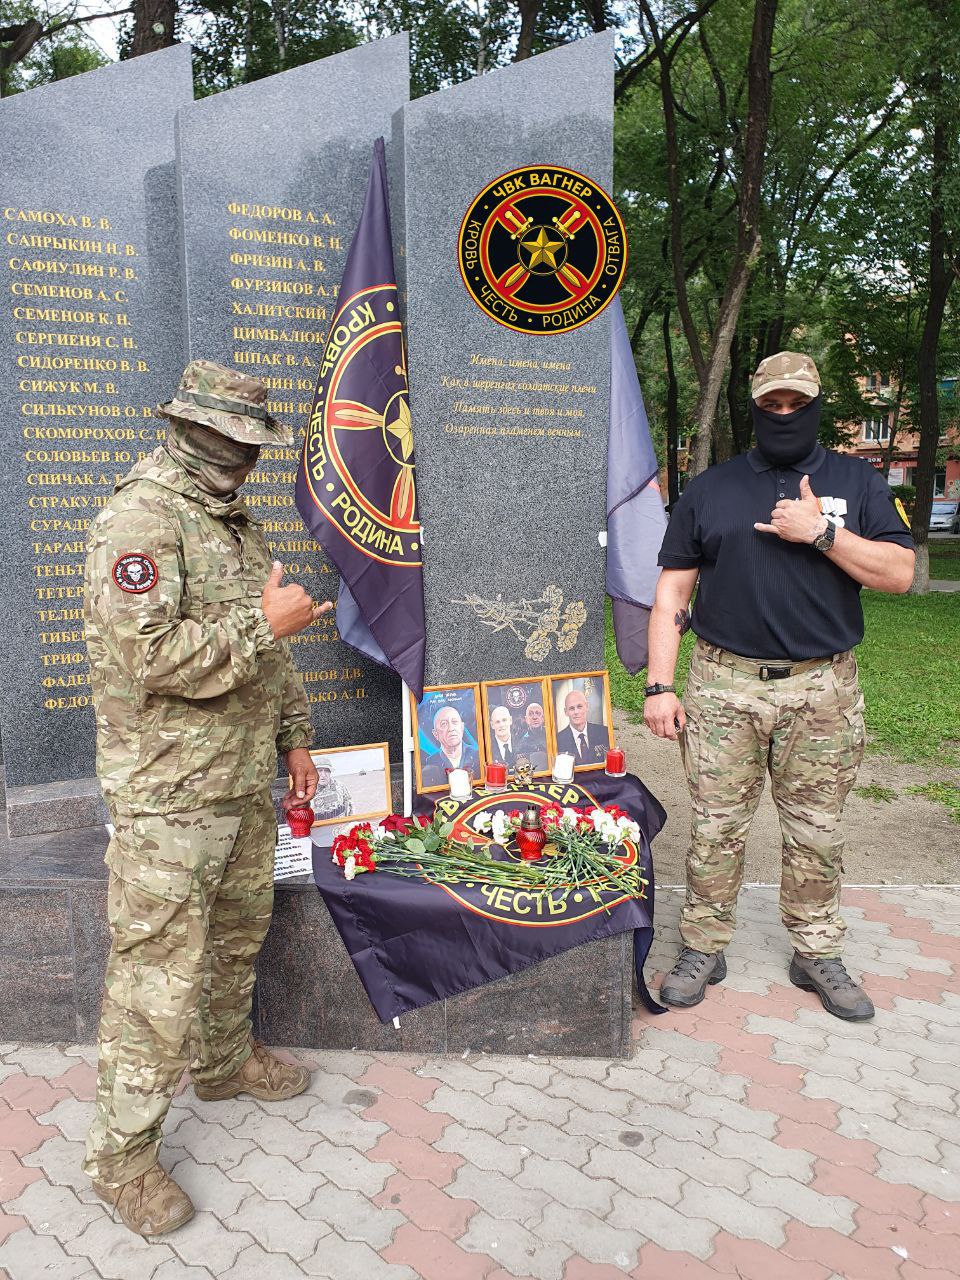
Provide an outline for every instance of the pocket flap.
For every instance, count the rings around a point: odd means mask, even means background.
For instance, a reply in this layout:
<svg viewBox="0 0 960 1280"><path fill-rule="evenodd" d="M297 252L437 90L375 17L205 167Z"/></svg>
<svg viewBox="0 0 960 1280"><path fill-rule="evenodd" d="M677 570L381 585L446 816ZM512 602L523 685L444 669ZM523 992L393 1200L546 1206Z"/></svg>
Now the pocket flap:
<svg viewBox="0 0 960 1280"><path fill-rule="evenodd" d="M112 872L122 881L146 893L175 902L185 902L190 894L192 875L188 869L148 861L142 857L125 852L112 844L108 849L105 861Z"/></svg>

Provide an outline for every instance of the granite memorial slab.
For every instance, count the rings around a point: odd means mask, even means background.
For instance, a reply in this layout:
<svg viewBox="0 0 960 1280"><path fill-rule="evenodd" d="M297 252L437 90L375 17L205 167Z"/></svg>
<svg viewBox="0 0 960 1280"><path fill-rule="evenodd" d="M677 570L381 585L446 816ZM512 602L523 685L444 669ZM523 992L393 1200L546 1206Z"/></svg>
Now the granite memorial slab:
<svg viewBox="0 0 960 1280"><path fill-rule="evenodd" d="M183 235L184 307L188 358L209 358L239 367L268 383L272 412L295 427L295 447L265 449L244 491L248 506L262 523L275 555L285 565L288 579L299 581L315 598L335 600L339 583L334 568L305 530L293 502L294 482L301 444L346 254L362 203L375 138L391 135L391 118L408 100L408 41L405 34L378 41L191 104L179 112L177 152ZM399 757L400 685L394 676L340 642L332 613L291 641L314 713L317 746L335 746L388 740Z"/></svg>
<svg viewBox="0 0 960 1280"><path fill-rule="evenodd" d="M0 181L3 247L0 257L0 479L4 494L0 522L4 571L0 579L0 608L5 619L5 643L0 649L0 702L9 828L15 833L88 825L104 820L94 766L94 729L82 616L82 574L87 529L122 474L156 443L155 409L182 368L174 132L175 112L193 97L190 49L178 46L6 98L0 104L3 165Z"/></svg>
<svg viewBox="0 0 960 1280"><path fill-rule="evenodd" d="M609 316L603 311L571 331L545 332L517 331L526 321L505 303L502 317L515 327L496 322L472 297L457 261L461 223L475 198L499 177L526 165L557 173L558 186L569 169L610 190L612 175L613 37L606 32L416 100L403 113L410 396L416 443L418 495L423 526L428 682L433 684L590 670L604 666L604 552L597 537L604 524L610 369ZM532 267L529 253L504 274L508 286ZM532 227L547 249L558 237L548 228Z"/></svg>

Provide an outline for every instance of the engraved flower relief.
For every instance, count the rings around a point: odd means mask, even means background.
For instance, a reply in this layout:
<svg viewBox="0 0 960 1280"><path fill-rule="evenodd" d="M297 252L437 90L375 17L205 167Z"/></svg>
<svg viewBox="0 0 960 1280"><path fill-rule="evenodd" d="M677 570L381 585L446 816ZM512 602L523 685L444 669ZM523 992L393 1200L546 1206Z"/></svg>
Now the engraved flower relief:
<svg viewBox="0 0 960 1280"><path fill-rule="evenodd" d="M473 593L450 603L471 609L481 623L495 631L508 631L524 644L524 656L534 662L543 662L556 646L557 652L568 652L576 646L580 630L587 618L587 610L582 601L571 601L564 606L564 593L557 585L546 585L539 597L506 602L499 593L494 599L485 599Z"/></svg>

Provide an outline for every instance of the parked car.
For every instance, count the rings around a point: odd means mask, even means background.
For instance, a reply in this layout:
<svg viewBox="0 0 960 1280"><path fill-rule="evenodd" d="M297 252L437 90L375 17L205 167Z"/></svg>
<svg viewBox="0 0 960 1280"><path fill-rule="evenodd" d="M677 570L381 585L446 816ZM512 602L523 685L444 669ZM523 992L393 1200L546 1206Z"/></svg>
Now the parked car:
<svg viewBox="0 0 960 1280"><path fill-rule="evenodd" d="M960 501L938 499L933 502L929 527L930 531L948 532L956 535L960 533Z"/></svg>

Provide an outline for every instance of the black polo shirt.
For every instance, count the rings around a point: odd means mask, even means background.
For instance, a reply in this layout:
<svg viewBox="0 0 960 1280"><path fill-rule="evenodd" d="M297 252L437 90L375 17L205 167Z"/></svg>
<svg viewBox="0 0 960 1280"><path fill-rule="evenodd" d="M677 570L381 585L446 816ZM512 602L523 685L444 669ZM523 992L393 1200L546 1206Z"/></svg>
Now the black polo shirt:
<svg viewBox="0 0 960 1280"><path fill-rule="evenodd" d="M864 626L859 583L812 546L788 542L753 528L755 522L768 523L777 500L798 498L801 475L806 474L825 511L850 531L868 539L913 547L912 537L896 509L887 481L868 462L827 450L818 444L808 458L792 466L771 465L756 449L715 466L690 481L674 507L659 555L659 565L669 569L700 568L700 577L692 617L692 630L707 642L746 657L796 661L823 657L855 647L863 638Z"/></svg>

